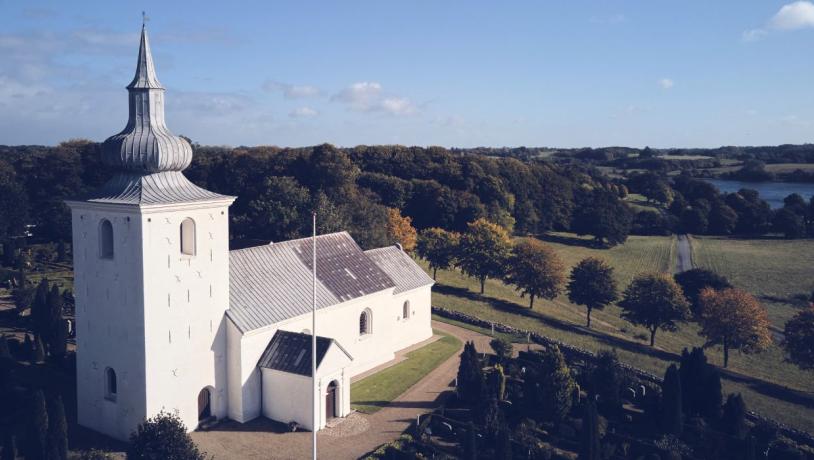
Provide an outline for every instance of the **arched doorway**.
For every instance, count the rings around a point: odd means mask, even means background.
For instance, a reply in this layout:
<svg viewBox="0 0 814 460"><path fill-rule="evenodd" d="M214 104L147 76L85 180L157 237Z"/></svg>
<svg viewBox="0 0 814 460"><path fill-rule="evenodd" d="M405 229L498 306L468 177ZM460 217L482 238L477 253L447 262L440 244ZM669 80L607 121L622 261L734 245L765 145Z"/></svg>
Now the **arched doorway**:
<svg viewBox="0 0 814 460"><path fill-rule="evenodd" d="M200 392L198 396L198 420L201 421L211 417L212 413L211 406L211 391L207 388L203 388Z"/></svg>
<svg viewBox="0 0 814 460"><path fill-rule="evenodd" d="M326 401L325 405L326 409L326 421L331 419L337 417L336 405L337 401L337 392L338 384L334 379L328 386L326 396Z"/></svg>

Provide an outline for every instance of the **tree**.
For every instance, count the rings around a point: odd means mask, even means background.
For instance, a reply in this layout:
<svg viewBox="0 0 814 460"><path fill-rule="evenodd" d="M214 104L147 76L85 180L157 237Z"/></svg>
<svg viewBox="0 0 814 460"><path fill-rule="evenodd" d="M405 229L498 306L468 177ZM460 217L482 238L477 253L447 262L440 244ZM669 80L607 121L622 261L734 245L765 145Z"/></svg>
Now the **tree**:
<svg viewBox="0 0 814 460"><path fill-rule="evenodd" d="M3 443L2 456L0 456L0 460L16 460L17 456L17 451L16 440L12 430L4 430L6 431L3 437Z"/></svg>
<svg viewBox="0 0 814 460"><path fill-rule="evenodd" d="M814 370L814 302L808 308L799 312L785 324L784 333L784 338L782 345L785 352L787 360L795 364L802 369Z"/></svg>
<svg viewBox="0 0 814 460"><path fill-rule="evenodd" d="M707 338L707 345L719 344L723 346L724 356L724 367L728 366L729 353L730 349L735 349L747 354L757 353L766 349L771 343L770 324L766 310L750 293L734 288L728 288L720 291L716 291L710 288L706 288L700 292L699 301L702 307L701 314L701 335Z"/></svg>
<svg viewBox="0 0 814 460"><path fill-rule="evenodd" d="M498 363L504 363L508 361L511 357L513 352L513 347L512 343L508 340L502 337L498 337L490 340L490 345L495 353Z"/></svg>
<svg viewBox="0 0 814 460"><path fill-rule="evenodd" d="M430 267L433 271L433 279L436 279L438 269L449 269L454 263L460 240L460 234L453 232L449 232L440 228L434 227L423 230L420 234L418 238L416 247L418 255L428 261Z"/></svg>
<svg viewBox="0 0 814 460"><path fill-rule="evenodd" d="M632 224L632 215L628 206L613 193L602 188L596 188L590 191L583 191L580 195L572 218L571 229L579 235L593 235L599 244L605 242L611 246L623 243L627 238Z"/></svg>
<svg viewBox="0 0 814 460"><path fill-rule="evenodd" d="M487 278L502 278L504 274L504 268L511 254L511 241L506 230L499 226L481 218L469 224L467 232L461 238L458 262L463 272L468 275L477 278L480 283L480 294L484 293L485 282Z"/></svg>
<svg viewBox="0 0 814 460"><path fill-rule="evenodd" d="M277 241L287 240L297 238L310 233L311 223L312 200L308 189L302 186L295 178L287 176L271 176L266 178L260 191L247 205L247 212L243 215L234 217L236 232L250 238ZM325 217L320 215L320 221Z"/></svg>
<svg viewBox="0 0 814 460"><path fill-rule="evenodd" d="M599 396L599 407L605 415L609 415L616 416L622 411L622 403L621 394L624 377L618 356L615 350L602 350L599 353L590 372L590 384L589 391L591 396Z"/></svg>
<svg viewBox="0 0 814 460"><path fill-rule="evenodd" d="M26 458L39 459L47 459L47 436L49 423L44 394L42 390L38 390L33 393L29 412L30 416L27 431L28 439L26 444L25 453Z"/></svg>
<svg viewBox="0 0 814 460"><path fill-rule="evenodd" d="M471 406L475 406L478 402L483 392L484 378L481 363L473 342L467 342L462 353L459 368L457 375L457 390L459 398Z"/></svg>
<svg viewBox="0 0 814 460"><path fill-rule="evenodd" d="M43 278L37 286L31 306L31 310L32 328L37 336L42 336L47 330L49 319L48 304L49 284L47 279Z"/></svg>
<svg viewBox="0 0 814 460"><path fill-rule="evenodd" d="M726 402L723 407L723 413L721 422L725 432L738 439L744 439L748 433L748 427L746 423L746 406L742 397L739 393L729 395Z"/></svg>
<svg viewBox="0 0 814 460"><path fill-rule="evenodd" d="M591 310L602 310L609 304L617 300L618 296L616 281L613 277L613 268L601 259L590 257L581 261L572 269L568 286L568 296L570 301L578 305L584 305L587 310L587 327L591 328Z"/></svg>
<svg viewBox="0 0 814 460"><path fill-rule="evenodd" d="M799 238L805 235L806 229L805 220L803 216L794 212L788 208L782 208L775 213L772 223L774 231L784 234L785 237L789 239Z"/></svg>
<svg viewBox="0 0 814 460"><path fill-rule="evenodd" d="M42 337L36 337L35 343L35 348L33 349L32 358L32 363L39 363L44 361L45 357L45 347L41 338Z"/></svg>
<svg viewBox="0 0 814 460"><path fill-rule="evenodd" d="M661 273L639 274L624 291L623 300L618 304L623 310L622 317L634 324L646 327L650 332L650 346L654 346L656 330L674 331L678 329L678 322L684 321L690 317L689 305L680 287L669 275Z"/></svg>
<svg viewBox="0 0 814 460"><path fill-rule="evenodd" d="M513 458L511 437L508 427L505 427L498 431L495 452L495 460L510 460Z"/></svg>
<svg viewBox="0 0 814 460"><path fill-rule="evenodd" d="M681 382L678 370L674 364L671 364L666 371L662 384L662 428L665 433L680 436L683 431L682 392Z"/></svg>
<svg viewBox="0 0 814 460"><path fill-rule="evenodd" d="M52 334L49 340L49 350L51 357L55 359L58 363L67 354L67 342L69 334L68 331L68 325L67 320L60 319L52 333Z"/></svg>
<svg viewBox="0 0 814 460"><path fill-rule="evenodd" d="M680 221L682 230L687 233L702 234L707 233L709 223L708 216L709 211L702 207L694 206L684 210L680 216Z"/></svg>
<svg viewBox="0 0 814 460"><path fill-rule="evenodd" d="M162 411L140 424L130 436L130 443L126 452L128 460L201 460L205 459L205 453L200 452L188 434L183 423L177 415Z"/></svg>
<svg viewBox="0 0 814 460"><path fill-rule="evenodd" d="M682 352L679 371L682 387L682 396L684 413L691 415L700 415L713 420L717 419L720 415L722 400L722 390L719 371L709 364L702 348L696 347L690 352L685 348Z"/></svg>
<svg viewBox="0 0 814 460"><path fill-rule="evenodd" d="M732 287L728 280L723 276L711 270L700 268L695 268L674 275L674 279L681 287L685 296L690 303L691 310L696 316L700 314L699 296L701 291L705 288L710 288L719 290Z"/></svg>
<svg viewBox="0 0 814 460"><path fill-rule="evenodd" d="M59 329L63 324L63 299L58 287L55 283L49 290L46 303L47 307L47 318L44 319L46 325L42 335L48 345L49 353L50 353L52 343L57 348L61 348L57 342L59 338Z"/></svg>
<svg viewBox="0 0 814 460"><path fill-rule="evenodd" d="M716 201L713 205L708 216L709 224L708 230L711 234L722 235L728 235L733 232L737 224L738 216L734 209L722 202Z"/></svg>
<svg viewBox="0 0 814 460"><path fill-rule="evenodd" d="M477 434L476 432L474 423L470 422L466 430L466 436L464 444L464 453L463 458L466 460L476 460L478 456Z"/></svg>
<svg viewBox="0 0 814 460"><path fill-rule="evenodd" d="M412 219L408 216L402 216L399 210L394 208L388 208L387 234L391 240L400 244L405 252L411 253L415 250L417 242L417 234L416 230L412 225Z"/></svg>
<svg viewBox="0 0 814 460"><path fill-rule="evenodd" d="M68 452L68 443L67 424L63 402L61 397L58 395L48 399L47 403L48 421L47 444L48 460L67 460Z"/></svg>
<svg viewBox="0 0 814 460"><path fill-rule="evenodd" d="M572 396L576 385L564 357L556 345L552 345L543 352L541 367L541 387L542 392L541 407L542 413L549 419L555 421L563 421L570 411L572 404Z"/></svg>
<svg viewBox="0 0 814 460"><path fill-rule="evenodd" d="M580 440L578 460L598 460L601 458L600 445L599 418L596 405L593 401L587 401L584 405L584 410L582 422L582 428L580 431Z"/></svg>
<svg viewBox="0 0 814 460"><path fill-rule="evenodd" d="M555 251L538 240L526 238L522 240L513 247L506 276L508 283L515 285L523 294L530 297L529 308L533 308L534 298L539 297L551 300L557 296L561 290L565 279L564 272L564 264Z"/></svg>

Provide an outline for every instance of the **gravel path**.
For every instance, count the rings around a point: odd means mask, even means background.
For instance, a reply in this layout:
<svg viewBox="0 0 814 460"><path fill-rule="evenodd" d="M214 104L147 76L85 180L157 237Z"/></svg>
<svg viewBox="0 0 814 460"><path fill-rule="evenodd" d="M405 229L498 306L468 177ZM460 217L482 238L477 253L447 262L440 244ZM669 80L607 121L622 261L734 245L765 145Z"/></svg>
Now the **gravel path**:
<svg viewBox="0 0 814 460"><path fill-rule="evenodd" d="M459 363L458 352L381 410L371 415L356 413L329 430L318 434L319 457L327 459L356 459L385 443L396 439L419 414L427 413L438 405L438 399L442 392L450 389L456 375ZM245 424L226 422L209 432L196 432L191 435L200 448L219 459L302 459L310 457L310 444L311 436L310 432L292 433L282 432L279 425L261 418ZM477 350L485 352L489 350L490 337L449 324L433 321L433 328L446 332L464 341L474 340Z"/></svg>
<svg viewBox="0 0 814 460"><path fill-rule="evenodd" d="M679 273L693 269L694 267L692 259L692 251L690 241L686 234L678 235L677 245L677 249L676 272Z"/></svg>

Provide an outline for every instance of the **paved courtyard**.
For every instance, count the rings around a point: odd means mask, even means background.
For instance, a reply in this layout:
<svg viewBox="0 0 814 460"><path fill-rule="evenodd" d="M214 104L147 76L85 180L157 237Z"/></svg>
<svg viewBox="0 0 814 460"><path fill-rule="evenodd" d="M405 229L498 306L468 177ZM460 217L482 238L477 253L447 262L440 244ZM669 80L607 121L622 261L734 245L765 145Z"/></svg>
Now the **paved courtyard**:
<svg viewBox="0 0 814 460"><path fill-rule="evenodd" d="M370 452L380 445L396 439L419 414L427 413L438 405L437 399L441 393L451 388L459 366L459 356L458 352L381 410L371 415L356 413L331 428L318 432L319 458L332 459L356 459ZM285 425L261 418L244 424L229 421L208 432L196 432L191 435L200 448L219 459L301 459L310 457L311 432L290 433L285 431ZM464 341L474 340L479 351L488 351L490 337L449 324L433 321L433 328L444 331ZM409 350L399 352L398 361Z"/></svg>

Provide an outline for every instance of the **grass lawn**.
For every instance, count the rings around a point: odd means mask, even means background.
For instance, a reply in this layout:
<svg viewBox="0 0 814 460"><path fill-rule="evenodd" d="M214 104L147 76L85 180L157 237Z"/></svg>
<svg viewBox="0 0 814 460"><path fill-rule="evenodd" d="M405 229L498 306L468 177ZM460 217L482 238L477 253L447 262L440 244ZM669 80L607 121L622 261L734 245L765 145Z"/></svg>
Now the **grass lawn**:
<svg viewBox="0 0 814 460"><path fill-rule="evenodd" d="M562 295L552 301L535 301L534 310L528 310L528 300L520 297L516 290L496 280L487 280L485 296L480 295L477 281L464 276L459 271L438 271L438 283L434 288L433 305L460 311L483 319L537 332L558 340L593 351L615 348L623 361L662 376L669 363L676 360L684 347L703 346L704 340L697 334L698 326L690 322L674 333L659 331L656 337L656 348L649 348L645 329L634 326L620 318L620 309L614 305L593 313L592 330L584 327L585 309L572 304ZM742 392L749 408L798 428L814 431L814 376L784 362L779 348L773 346L768 352L750 356L734 353L730 357L730 369L743 376L724 379L725 392ZM648 271L672 271L674 267L675 237L631 237L626 244L610 249L599 249L586 246L586 241L569 234L558 233L544 237L561 256L569 268L588 255L604 258L615 268L620 289L624 289L636 273ZM714 348L706 352L712 364L722 365L721 350Z"/></svg>
<svg viewBox="0 0 814 460"><path fill-rule="evenodd" d="M461 348L461 341L450 335L434 330L435 335L441 335L441 338L421 348L407 354L407 359L401 362L352 384L351 389L351 408L370 414L381 409L394 399L406 391Z"/></svg>

